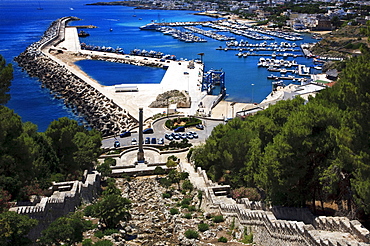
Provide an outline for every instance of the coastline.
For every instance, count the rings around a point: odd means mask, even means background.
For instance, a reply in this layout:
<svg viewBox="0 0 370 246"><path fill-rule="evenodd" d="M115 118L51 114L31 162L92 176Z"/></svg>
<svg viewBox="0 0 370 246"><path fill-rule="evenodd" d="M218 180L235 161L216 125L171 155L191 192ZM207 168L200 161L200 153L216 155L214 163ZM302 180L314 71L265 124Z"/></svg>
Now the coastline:
<svg viewBox="0 0 370 246"><path fill-rule="evenodd" d="M59 98L63 98L66 105L85 117L91 127L95 128L102 132L104 136L115 135L123 131L137 127L137 116L139 107L144 107L144 118L149 118L154 115L166 111L166 108L149 108L150 103L154 102L159 94L172 90L186 91L189 95L191 102L191 107L177 109L184 115L196 115L201 101L205 112L210 112L218 96L209 95L201 89L204 65L198 62L183 60L167 60L164 64L156 58L136 56L86 50L81 50L76 27L66 27L66 23L76 18L71 17L58 19L50 26L42 40L31 45L20 55L15 60L32 76L39 77L43 85L48 88ZM117 93L114 86L103 86L80 69L74 62L83 59L98 59L113 62L121 62L138 65L155 65L168 68L160 84L136 84L138 91ZM223 117L223 113L216 113L220 111L217 107L213 111L217 117Z"/></svg>

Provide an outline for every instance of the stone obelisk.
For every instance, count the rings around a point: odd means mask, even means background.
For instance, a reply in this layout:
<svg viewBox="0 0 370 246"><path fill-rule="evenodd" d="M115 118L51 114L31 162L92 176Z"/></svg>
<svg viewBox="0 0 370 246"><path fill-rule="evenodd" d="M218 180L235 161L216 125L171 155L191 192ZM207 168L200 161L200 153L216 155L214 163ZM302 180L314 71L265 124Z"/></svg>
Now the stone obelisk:
<svg viewBox="0 0 370 246"><path fill-rule="evenodd" d="M142 163L145 162L143 147L143 108L139 108L139 149L137 155L137 161L138 163Z"/></svg>

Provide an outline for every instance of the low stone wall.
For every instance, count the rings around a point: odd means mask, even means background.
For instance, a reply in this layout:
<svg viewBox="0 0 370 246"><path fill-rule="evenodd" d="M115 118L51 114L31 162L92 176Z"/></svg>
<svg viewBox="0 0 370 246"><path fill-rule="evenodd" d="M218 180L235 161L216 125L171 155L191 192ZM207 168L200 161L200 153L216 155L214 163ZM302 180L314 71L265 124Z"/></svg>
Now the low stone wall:
<svg viewBox="0 0 370 246"><path fill-rule="evenodd" d="M55 93L55 97L63 99L66 106L71 107L75 113L82 115L87 121L89 126L98 130L105 136L113 135L131 128L137 125L138 121L127 112L99 91L88 84L69 70L63 65L61 65L44 54L41 49L47 45L51 45L59 42L61 33L65 33L60 29L64 29L67 22L71 20L77 20L73 17L65 17L53 22L47 31L45 32L40 41L34 43L27 47L25 51L15 58L19 65L32 77L38 77L41 82L43 87L46 87Z"/></svg>
<svg viewBox="0 0 370 246"><path fill-rule="evenodd" d="M89 203L96 199L98 195L100 187L100 175L97 171L89 174L86 173L83 181L74 181L54 183L52 188L53 192L50 197L42 197L36 204L27 206L18 206L10 208L10 210L30 217L39 221L38 225L30 231L29 236L32 240L36 240L41 234L42 230L46 229L54 220L71 212L74 212L76 208L82 203Z"/></svg>
<svg viewBox="0 0 370 246"><path fill-rule="evenodd" d="M208 209L215 210L227 217L232 217L236 219L236 224L241 231L247 230L249 233L253 233L253 240L257 245L272 246L350 246L359 246L370 245L370 232L362 226L360 222L356 220L350 220L344 217L324 217L326 216L315 217L308 209L277 207L267 208L265 204L257 201L250 201L247 199L240 199L236 205L234 201L226 202L221 202L231 198L217 199L214 193L214 188L218 186L209 180L204 170L198 168L197 173L204 181L207 186L203 191L205 192L204 197L208 203Z"/></svg>

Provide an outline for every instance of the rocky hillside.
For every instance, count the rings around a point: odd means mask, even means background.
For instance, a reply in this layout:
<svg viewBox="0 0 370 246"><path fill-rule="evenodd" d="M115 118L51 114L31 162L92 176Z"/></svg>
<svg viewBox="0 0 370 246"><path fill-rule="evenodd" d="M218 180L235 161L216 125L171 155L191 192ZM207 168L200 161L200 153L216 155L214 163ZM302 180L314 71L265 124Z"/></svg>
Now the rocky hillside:
<svg viewBox="0 0 370 246"><path fill-rule="evenodd" d="M122 195L132 201L132 207L130 211L132 218L127 224L122 224L122 229L117 233L102 238L114 242L114 245L245 245L233 239L233 223L230 219L223 222L218 222L214 220L214 215L206 213L199 209L201 202L197 191L188 192L184 192L177 189L177 185L174 185L167 189L161 186L156 178L154 177L142 177L134 178L130 181L123 179L117 179L116 184L122 191ZM197 232L199 236L198 239L188 239L185 235L186 230L192 230ZM90 238L97 242L98 239L93 236L97 229L85 233L85 238ZM206 224L210 227L202 233L198 228L199 224ZM227 243L218 242L218 239L223 236L228 239ZM92 217L88 219L94 220Z"/></svg>
<svg viewBox="0 0 370 246"><path fill-rule="evenodd" d="M362 27L358 26L352 26L348 25L323 36L323 39L314 46L311 51L315 55L327 57L335 57L346 58L360 53L359 49L361 45L365 45L370 46L366 36L360 32Z"/></svg>

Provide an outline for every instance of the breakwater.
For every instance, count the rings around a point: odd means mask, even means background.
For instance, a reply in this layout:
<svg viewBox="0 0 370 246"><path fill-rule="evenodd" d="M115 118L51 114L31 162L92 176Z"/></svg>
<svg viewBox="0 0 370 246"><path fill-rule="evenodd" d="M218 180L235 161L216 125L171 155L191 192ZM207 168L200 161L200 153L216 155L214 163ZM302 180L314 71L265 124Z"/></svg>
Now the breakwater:
<svg viewBox="0 0 370 246"><path fill-rule="evenodd" d="M60 64L55 60L50 57L47 53L55 46L64 40L64 30L67 23L73 20L79 20L75 17L63 17L53 22L43 35L40 40L27 47L25 51L20 54L15 60L31 77L38 77L44 87L48 88L58 98L63 99L66 106L71 108L77 113L83 116L87 122L89 127L95 128L101 132L103 136L107 136L116 134L128 129L132 128L138 124L137 120L129 114L126 110L122 108L106 96L100 91L87 83L68 69L65 65Z"/></svg>

